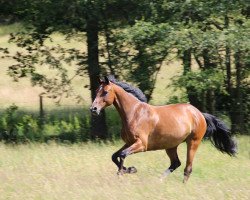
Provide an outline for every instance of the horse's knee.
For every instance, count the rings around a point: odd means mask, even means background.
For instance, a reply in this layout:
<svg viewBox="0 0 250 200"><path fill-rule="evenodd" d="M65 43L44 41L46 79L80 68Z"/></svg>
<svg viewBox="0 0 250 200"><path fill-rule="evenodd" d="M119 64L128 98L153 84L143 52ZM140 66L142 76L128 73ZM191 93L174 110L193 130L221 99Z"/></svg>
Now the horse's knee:
<svg viewBox="0 0 250 200"><path fill-rule="evenodd" d="M130 149L126 149L122 151L119 156L120 158L125 159L130 153Z"/></svg>

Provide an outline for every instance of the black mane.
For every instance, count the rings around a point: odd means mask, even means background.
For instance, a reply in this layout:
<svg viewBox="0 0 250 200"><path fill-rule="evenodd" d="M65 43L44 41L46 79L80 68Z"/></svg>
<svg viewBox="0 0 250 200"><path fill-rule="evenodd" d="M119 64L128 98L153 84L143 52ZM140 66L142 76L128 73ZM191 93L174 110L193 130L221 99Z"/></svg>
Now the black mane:
<svg viewBox="0 0 250 200"><path fill-rule="evenodd" d="M139 88L136 88L127 83L123 82L119 82L118 79L117 81L113 75L109 75L108 77L107 75L108 80L117 85L123 88L126 92L130 93L140 100L140 101L145 102L147 102L147 98L146 97L143 93Z"/></svg>

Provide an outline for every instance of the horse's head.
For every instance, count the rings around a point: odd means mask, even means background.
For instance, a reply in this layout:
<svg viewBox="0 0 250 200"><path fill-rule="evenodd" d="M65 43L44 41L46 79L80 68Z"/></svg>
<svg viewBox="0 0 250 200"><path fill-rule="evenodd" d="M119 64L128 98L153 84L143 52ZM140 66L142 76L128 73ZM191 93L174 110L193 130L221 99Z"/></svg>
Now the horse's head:
<svg viewBox="0 0 250 200"><path fill-rule="evenodd" d="M102 110L108 106L112 105L114 101L115 97L114 91L112 85L113 84L109 81L108 77L105 77L104 80L99 79L99 81L100 85L96 91L96 97L92 104L90 108L90 111L94 114L99 115L101 111Z"/></svg>

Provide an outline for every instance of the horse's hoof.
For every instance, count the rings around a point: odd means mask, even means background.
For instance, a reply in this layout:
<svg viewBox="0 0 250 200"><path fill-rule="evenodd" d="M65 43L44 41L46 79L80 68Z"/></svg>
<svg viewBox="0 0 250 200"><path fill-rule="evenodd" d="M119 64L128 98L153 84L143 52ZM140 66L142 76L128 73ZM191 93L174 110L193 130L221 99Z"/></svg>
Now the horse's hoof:
<svg viewBox="0 0 250 200"><path fill-rule="evenodd" d="M127 172L128 173L133 174L131 173L136 173L137 171L138 170L134 167L128 167Z"/></svg>
<svg viewBox="0 0 250 200"><path fill-rule="evenodd" d="M189 178L189 176L184 176L183 183L186 184Z"/></svg>
<svg viewBox="0 0 250 200"><path fill-rule="evenodd" d="M122 171L118 171L117 174L119 176L123 175L125 173Z"/></svg>

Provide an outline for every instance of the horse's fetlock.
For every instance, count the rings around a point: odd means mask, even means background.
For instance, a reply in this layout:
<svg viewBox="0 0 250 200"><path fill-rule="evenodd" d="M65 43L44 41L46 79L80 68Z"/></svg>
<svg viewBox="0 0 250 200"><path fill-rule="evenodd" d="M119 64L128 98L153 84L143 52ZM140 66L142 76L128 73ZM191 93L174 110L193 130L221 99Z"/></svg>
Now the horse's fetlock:
<svg viewBox="0 0 250 200"><path fill-rule="evenodd" d="M174 161L176 162L173 162L169 168L170 169L174 170L180 166L181 164L182 163L178 160Z"/></svg>
<svg viewBox="0 0 250 200"><path fill-rule="evenodd" d="M176 167L177 167L181 166L181 163L179 159L176 163Z"/></svg>
<svg viewBox="0 0 250 200"><path fill-rule="evenodd" d="M189 177L192 172L192 168L188 170L185 170L184 172L184 176L188 176Z"/></svg>

